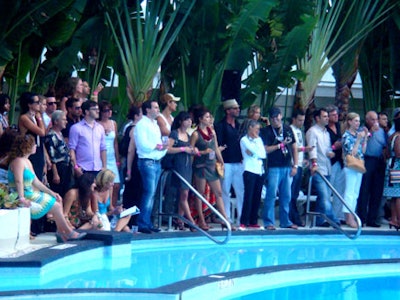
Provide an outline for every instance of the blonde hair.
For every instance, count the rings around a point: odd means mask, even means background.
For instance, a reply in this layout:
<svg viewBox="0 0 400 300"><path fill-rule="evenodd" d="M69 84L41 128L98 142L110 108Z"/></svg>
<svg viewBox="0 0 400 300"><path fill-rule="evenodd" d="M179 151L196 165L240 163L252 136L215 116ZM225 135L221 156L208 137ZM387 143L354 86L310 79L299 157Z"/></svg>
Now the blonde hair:
<svg viewBox="0 0 400 300"><path fill-rule="evenodd" d="M96 189L98 190L102 190L108 182L109 183L113 183L115 178L115 174L111 170L107 169L100 171L97 175L95 179Z"/></svg>
<svg viewBox="0 0 400 300"><path fill-rule="evenodd" d="M360 115L354 112L351 112L347 114L346 119L346 129L349 129L350 127L349 123L348 122L353 120L354 119L358 117L359 119L360 117Z"/></svg>

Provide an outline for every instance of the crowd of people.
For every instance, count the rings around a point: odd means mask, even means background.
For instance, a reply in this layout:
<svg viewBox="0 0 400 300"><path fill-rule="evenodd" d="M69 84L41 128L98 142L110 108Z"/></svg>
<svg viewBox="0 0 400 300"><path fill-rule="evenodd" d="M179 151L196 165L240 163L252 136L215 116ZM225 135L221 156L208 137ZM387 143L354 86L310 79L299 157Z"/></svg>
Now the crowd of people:
<svg viewBox="0 0 400 300"><path fill-rule="evenodd" d="M223 101L224 118L216 123L208 109L200 105L193 106L187 111L177 111L180 98L168 93L161 96L160 101L147 100L140 107L132 105L128 114L129 123L124 127L123 139L118 139L118 125L112 118L112 104L106 100L98 102L97 98L103 87L99 85L88 100L90 89L87 83L78 78L70 78L68 91L61 95L50 92L42 96L27 91L19 97L20 111L17 129L10 126L7 118L11 99L5 94L0 94L0 180L8 184L10 189L18 194L20 205L31 207L31 236L46 231L44 224L54 222L58 241L83 239L86 229L100 230L131 231L131 226L137 226L139 232L149 234L161 231L154 224L153 208L162 168L173 168L199 191L230 223L233 230L263 229L276 230L275 206L279 199L279 227L293 229L305 226L304 217L298 210L298 199L306 173L312 176L313 191L316 195L315 210L327 216L339 226L358 227L351 210L356 212L364 226L379 227L386 202L390 198L389 226L398 230L400 226L400 181L392 180L390 170L400 169L400 110L395 110L392 129L388 125L388 114L367 111L364 127L360 123L360 116L356 113L348 113L344 122L338 122L339 110L333 105L315 110L313 116L314 124L304 133L305 111L294 109L291 124L285 124L280 107L270 107L269 118L262 117L258 105L252 105L248 110L247 118L240 123L240 104L234 99ZM191 193L187 184L172 175L171 186L177 187L175 227L180 230L197 230L189 224L195 224L203 230L209 230L211 222L225 224L213 215L200 199ZM365 174L349 165L349 156L356 158L365 164ZM119 218L122 211L136 205L140 210L140 214ZM322 176L326 177L346 202L345 206L332 192ZM315 225L324 227L331 226L324 218L317 217ZM236 198L236 211L231 209L232 198ZM119 191L124 187L121 200ZM266 195L262 200L263 187ZM189 225L183 223L184 218Z"/></svg>

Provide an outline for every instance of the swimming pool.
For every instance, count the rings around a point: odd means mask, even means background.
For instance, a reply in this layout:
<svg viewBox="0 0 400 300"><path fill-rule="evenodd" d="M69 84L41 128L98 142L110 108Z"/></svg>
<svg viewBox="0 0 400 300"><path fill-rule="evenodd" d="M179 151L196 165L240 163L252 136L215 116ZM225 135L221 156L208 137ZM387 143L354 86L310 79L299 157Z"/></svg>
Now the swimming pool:
<svg viewBox="0 0 400 300"><path fill-rule="evenodd" d="M139 293L149 299L154 299L162 293L164 298L177 299L177 294L188 299L201 299L189 297L199 296L202 291L218 290L213 299L227 298L245 294L252 290L257 293L264 290L281 288L287 286L297 286L302 283L319 282L384 276L391 277L400 276L400 235L362 235L356 240L350 240L341 235L311 234L303 235L235 234L227 245L216 245L201 236L142 240L134 240L132 244L98 248L65 257L45 265L41 268L1 268L0 281L0 295L9 296L23 290L34 291L38 294L51 292L53 298L55 293L75 292L85 299L84 292L96 292L96 298L105 293L106 298L109 292L118 293L119 298L125 295L132 297L132 293ZM67 299L73 298L68 294Z"/></svg>

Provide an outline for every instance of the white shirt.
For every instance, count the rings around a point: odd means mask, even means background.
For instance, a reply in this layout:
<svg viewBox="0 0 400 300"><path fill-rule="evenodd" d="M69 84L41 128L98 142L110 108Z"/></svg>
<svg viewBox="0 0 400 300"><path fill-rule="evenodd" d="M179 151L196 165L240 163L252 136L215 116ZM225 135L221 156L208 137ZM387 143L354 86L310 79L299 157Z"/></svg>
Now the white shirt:
<svg viewBox="0 0 400 300"><path fill-rule="evenodd" d="M309 153L309 159L316 159L318 164L318 170L324 175L331 175L331 164L330 159L327 155L327 153L332 151L331 145L330 136L326 128L320 126L316 124L309 129L306 134L306 138L308 146L315 146Z"/></svg>
<svg viewBox="0 0 400 300"><path fill-rule="evenodd" d="M240 143L241 152L242 152L244 170L255 174L262 175L264 172L263 162L262 160L266 158L266 152L263 143L262 139L259 137L255 138L251 138L246 135L241 138ZM252 151L252 155L246 154L246 150Z"/></svg>
<svg viewBox="0 0 400 300"><path fill-rule="evenodd" d="M293 132L296 143L296 146L298 149L304 146L305 146L303 138L303 135L302 130L297 127L293 125L290 125L291 128ZM302 167L304 158L304 152L302 151L298 151L298 166L301 167Z"/></svg>
<svg viewBox="0 0 400 300"><path fill-rule="evenodd" d="M161 131L158 125L156 120L151 119L144 115L135 127L134 132L134 137L139 158L145 158L150 159L159 160L165 156L167 150L157 150L156 146L162 144L161 135Z"/></svg>

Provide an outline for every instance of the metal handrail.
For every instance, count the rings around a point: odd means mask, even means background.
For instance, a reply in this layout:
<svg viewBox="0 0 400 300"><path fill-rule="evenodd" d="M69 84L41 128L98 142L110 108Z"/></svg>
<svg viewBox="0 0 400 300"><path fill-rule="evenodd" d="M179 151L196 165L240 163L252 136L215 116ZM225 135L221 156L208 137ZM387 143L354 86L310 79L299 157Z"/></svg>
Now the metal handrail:
<svg viewBox="0 0 400 300"><path fill-rule="evenodd" d="M310 206L310 200L312 184L312 180L313 176L310 176L307 198L307 202L306 215L312 215L314 218L318 216L324 219L333 227L342 233L350 239L356 239L361 233L362 226L361 221L357 215L348 205L343 198L324 175L318 170L315 172L318 173L332 191L339 199L342 203L354 217L356 221L357 225L357 230L355 234L352 234L344 230L335 222L323 213L316 212L312 212L309 210ZM312 227L313 224L313 220L309 226ZM307 224L307 219L306 222Z"/></svg>
<svg viewBox="0 0 400 300"><path fill-rule="evenodd" d="M217 244L221 245L226 244L229 240L232 231L230 222L223 217L221 213L212 206L193 186L180 174L175 170L171 169L172 170L164 170L161 177L160 192L160 201L161 201L165 185L166 180L169 174L172 172L184 183L188 186L191 191L206 205L224 222L227 229L227 234L224 240L219 240L215 238L206 231L201 228L184 217L177 214L171 214L171 216L178 218L188 225L194 228L201 233ZM160 202L159 211L159 224L161 221L161 216L163 215L161 202ZM171 225L171 219L169 219L169 228Z"/></svg>

